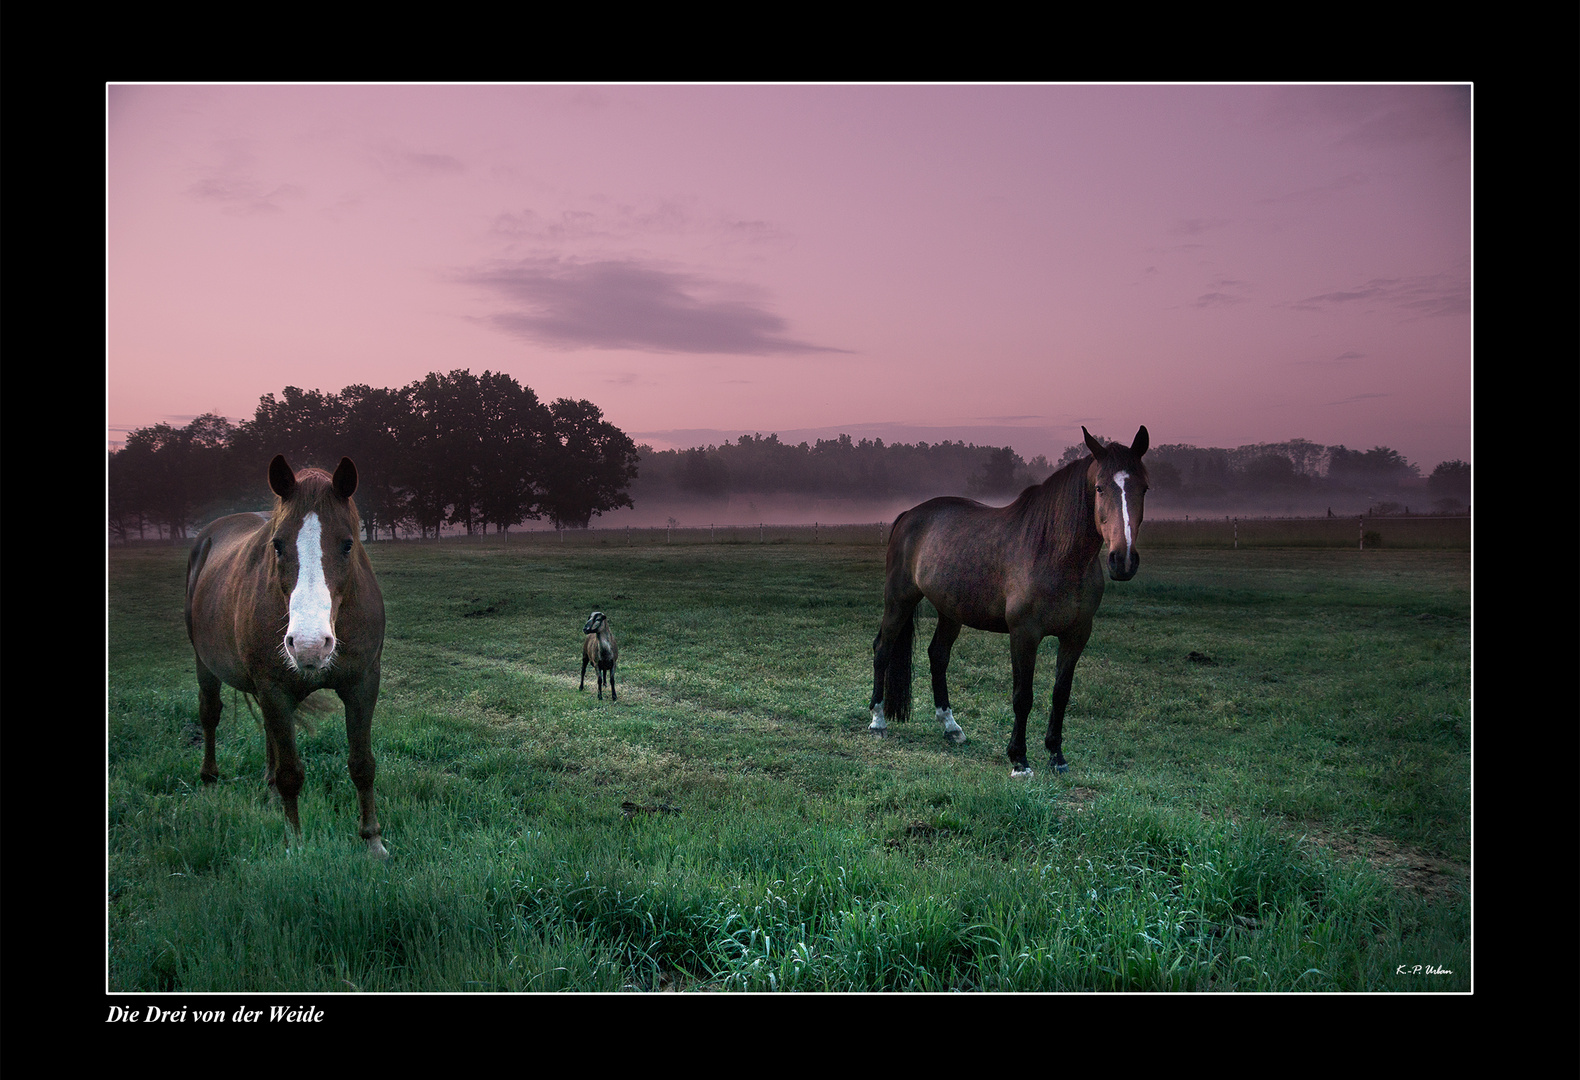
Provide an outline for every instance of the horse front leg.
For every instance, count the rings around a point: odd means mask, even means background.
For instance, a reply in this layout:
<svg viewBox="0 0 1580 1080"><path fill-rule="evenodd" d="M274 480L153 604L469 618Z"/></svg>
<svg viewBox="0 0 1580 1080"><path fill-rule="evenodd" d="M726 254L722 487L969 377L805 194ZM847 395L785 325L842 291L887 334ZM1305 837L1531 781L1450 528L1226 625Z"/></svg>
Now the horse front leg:
<svg viewBox="0 0 1580 1080"><path fill-rule="evenodd" d="M369 855L383 860L389 854L381 840L381 828L377 819L373 785L376 772L376 764L371 748L371 722L378 695L380 674L376 664L360 684L336 690L345 707L345 718L348 741L348 770L358 794L360 821L359 835L367 844Z"/></svg>
<svg viewBox="0 0 1580 1080"><path fill-rule="evenodd" d="M1056 677L1052 698L1049 723L1045 741L1052 767L1059 773L1067 772L1068 766L1062 753L1062 732L1064 717L1071 694L1074 670L1088 640L1091 628L1089 624L1084 629L1060 637L1056 667Z"/></svg>
<svg viewBox="0 0 1580 1080"><path fill-rule="evenodd" d="M298 798L305 776L295 741L296 708L298 704L293 695L279 687L260 685L256 696L263 715L267 761L266 782L280 797L286 818L296 836L301 835L298 811Z"/></svg>
<svg viewBox="0 0 1580 1080"><path fill-rule="evenodd" d="M1026 760L1026 726L1032 703L1037 650L1040 643L1040 635L1033 631L1011 631L1011 651L1013 682L1014 727L1007 753L1012 765L1011 778L1029 778L1034 775Z"/></svg>
<svg viewBox="0 0 1580 1080"><path fill-rule="evenodd" d="M205 785L215 783L218 779L216 755L216 731L223 707L221 681L198 659L196 665L197 677L199 685L199 717L204 739L204 754L199 777Z"/></svg>
<svg viewBox="0 0 1580 1080"><path fill-rule="evenodd" d="M953 716L948 695L946 673L954 642L958 637L963 625L940 614L935 632L928 650L936 719L942 724L945 737L948 741L958 744L965 742L965 735Z"/></svg>

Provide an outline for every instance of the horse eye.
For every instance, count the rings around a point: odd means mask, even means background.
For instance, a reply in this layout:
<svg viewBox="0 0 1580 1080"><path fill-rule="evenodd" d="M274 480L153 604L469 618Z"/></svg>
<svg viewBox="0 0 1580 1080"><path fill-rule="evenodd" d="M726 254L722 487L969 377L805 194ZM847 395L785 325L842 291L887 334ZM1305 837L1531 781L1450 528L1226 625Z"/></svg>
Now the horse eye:
<svg viewBox="0 0 1580 1080"><path fill-rule="evenodd" d="M348 538L342 541L340 548L342 555L349 555L352 549L353 543L352 539Z"/></svg>
<svg viewBox="0 0 1580 1080"><path fill-rule="evenodd" d="M284 542L279 538L277 537L273 539L272 543L274 550L277 555L283 555L284 547Z"/></svg>

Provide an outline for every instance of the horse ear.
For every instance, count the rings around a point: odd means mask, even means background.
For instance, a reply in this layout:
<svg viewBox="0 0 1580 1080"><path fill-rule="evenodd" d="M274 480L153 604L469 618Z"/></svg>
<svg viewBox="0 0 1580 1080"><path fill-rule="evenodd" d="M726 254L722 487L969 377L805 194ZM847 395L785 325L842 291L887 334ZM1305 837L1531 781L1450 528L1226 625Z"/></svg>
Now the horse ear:
<svg viewBox="0 0 1580 1080"><path fill-rule="evenodd" d="M1143 424L1139 429L1131 448L1132 453L1139 457L1144 455L1149 445L1149 436L1146 428Z"/></svg>
<svg viewBox="0 0 1580 1080"><path fill-rule="evenodd" d="M357 488L358 478L356 467L349 457L343 457L332 478L334 490L341 498L349 499Z"/></svg>
<svg viewBox="0 0 1580 1080"><path fill-rule="evenodd" d="M276 455L269 466L269 482L272 491L282 499L288 499L293 491L296 483L293 471L287 462L283 455Z"/></svg>
<svg viewBox="0 0 1580 1080"><path fill-rule="evenodd" d="M1082 429L1085 442L1088 448L1092 453L1094 457L1102 457L1104 450L1103 444L1088 431L1083 424Z"/></svg>

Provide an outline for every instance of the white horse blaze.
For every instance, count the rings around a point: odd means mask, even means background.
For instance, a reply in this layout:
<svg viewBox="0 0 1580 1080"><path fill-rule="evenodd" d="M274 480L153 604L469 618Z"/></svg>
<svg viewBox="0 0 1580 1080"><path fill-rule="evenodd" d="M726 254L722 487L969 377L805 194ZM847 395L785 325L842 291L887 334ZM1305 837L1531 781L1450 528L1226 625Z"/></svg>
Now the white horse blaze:
<svg viewBox="0 0 1580 1080"><path fill-rule="evenodd" d="M304 518L296 540L298 568L297 581L289 599L289 617L285 641L285 652L293 667L305 662L310 667L325 665L335 648L332 618L332 600L324 572L320 521L316 512L309 512Z"/></svg>
<svg viewBox="0 0 1580 1080"><path fill-rule="evenodd" d="M1125 488L1125 482L1128 478L1128 472L1121 471L1114 474L1113 479L1119 489L1127 553L1134 548L1134 542L1128 510L1127 494Z"/></svg>

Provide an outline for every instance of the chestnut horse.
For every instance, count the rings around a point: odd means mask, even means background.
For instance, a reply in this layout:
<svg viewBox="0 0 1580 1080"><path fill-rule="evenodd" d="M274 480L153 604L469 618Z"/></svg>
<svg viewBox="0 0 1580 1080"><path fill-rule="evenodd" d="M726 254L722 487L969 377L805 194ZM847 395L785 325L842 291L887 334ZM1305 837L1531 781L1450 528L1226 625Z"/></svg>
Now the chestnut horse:
<svg viewBox="0 0 1580 1080"><path fill-rule="evenodd" d="M950 707L945 675L953 644L964 626L1010 635L1015 723L1008 749L1012 777L1030 777L1025 740L1038 646L1045 636L1058 636L1057 671L1045 744L1055 771L1068 771L1062 751L1062 729L1075 666L1089 638L1105 586L1098 550L1107 541L1107 574L1118 582L1131 579L1140 565L1135 545L1142 520L1148 473L1141 459L1148 447L1148 431L1143 425L1129 448L1117 443L1105 446L1082 427L1090 456L1067 465L1002 509L955 497L936 498L903 513L895 521L887 547L883 619L875 642L870 731L884 735L887 720L909 718L915 608L926 597L938 611L937 628L928 649L936 716L951 742L965 741Z"/></svg>
<svg viewBox="0 0 1580 1080"><path fill-rule="evenodd" d="M218 519L199 533L188 559L185 621L195 653L204 754L200 775L205 784L216 782L215 733L222 709L222 682L256 699L262 711L266 742L267 782L280 796L288 823L300 836L297 802L304 775L295 740L296 711L315 690L334 690L345 706L349 771L358 793L362 836L372 856L387 857L375 811L370 727L379 689L386 612L369 559L359 540L359 516L352 498L358 479L353 461L344 457L333 475L311 467L295 474L282 455L274 457L269 469L269 484L277 498L272 514L237 514Z"/></svg>

